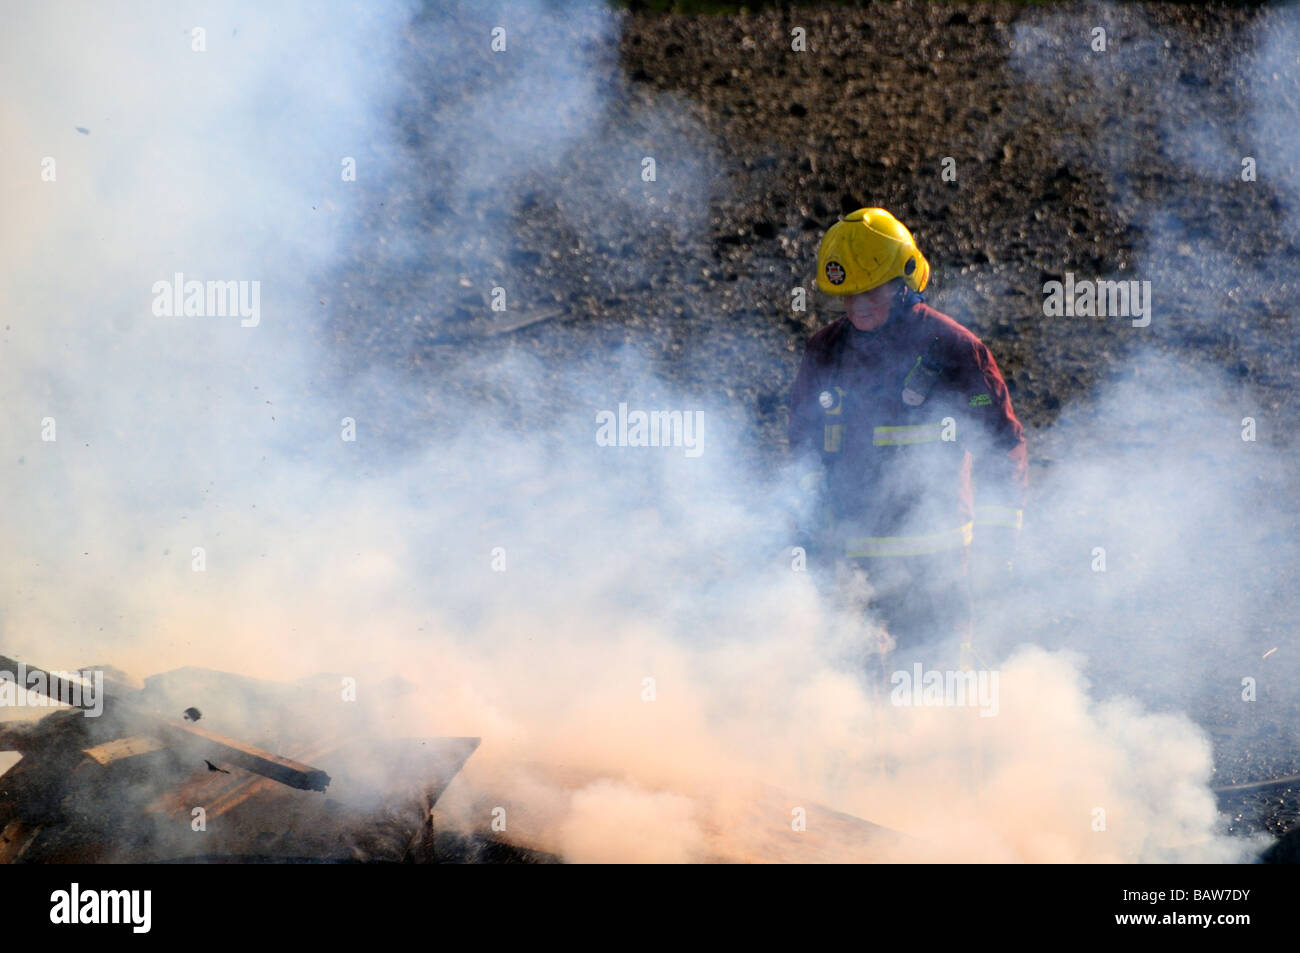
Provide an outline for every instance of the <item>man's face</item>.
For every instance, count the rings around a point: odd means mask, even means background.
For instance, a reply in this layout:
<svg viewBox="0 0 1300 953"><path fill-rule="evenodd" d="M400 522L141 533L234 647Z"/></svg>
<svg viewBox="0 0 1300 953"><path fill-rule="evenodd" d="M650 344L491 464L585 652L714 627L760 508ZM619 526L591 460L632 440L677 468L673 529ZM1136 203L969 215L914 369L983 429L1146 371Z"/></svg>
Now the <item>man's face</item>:
<svg viewBox="0 0 1300 953"><path fill-rule="evenodd" d="M846 315L855 328L864 331L876 330L883 325L888 318L892 302L896 292L895 282L891 282L861 294L849 296L846 300Z"/></svg>

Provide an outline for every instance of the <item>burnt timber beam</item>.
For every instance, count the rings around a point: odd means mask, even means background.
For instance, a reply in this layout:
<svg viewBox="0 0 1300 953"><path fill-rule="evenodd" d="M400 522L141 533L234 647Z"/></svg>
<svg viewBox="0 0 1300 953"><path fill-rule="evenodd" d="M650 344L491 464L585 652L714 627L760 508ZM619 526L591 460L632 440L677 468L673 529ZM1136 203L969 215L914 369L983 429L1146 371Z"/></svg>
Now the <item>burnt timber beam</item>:
<svg viewBox="0 0 1300 953"><path fill-rule="evenodd" d="M177 749L213 762L233 765L297 789L324 791L331 780L326 772L190 724L170 720L105 691L104 703L105 711L129 724L134 732L152 736ZM39 673L44 678L44 688L33 688L56 700L83 697L83 709L93 708L80 691L73 693L71 682L59 675L0 655L0 672L7 672L17 682L21 674Z"/></svg>

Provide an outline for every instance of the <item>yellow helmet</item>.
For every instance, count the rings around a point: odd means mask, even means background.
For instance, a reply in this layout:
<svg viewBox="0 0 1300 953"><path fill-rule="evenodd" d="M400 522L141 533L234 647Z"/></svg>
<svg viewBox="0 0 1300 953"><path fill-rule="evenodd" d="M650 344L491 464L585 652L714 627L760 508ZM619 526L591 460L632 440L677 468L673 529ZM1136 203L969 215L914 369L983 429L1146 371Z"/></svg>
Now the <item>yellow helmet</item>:
<svg viewBox="0 0 1300 953"><path fill-rule="evenodd" d="M914 291L921 292L928 282L929 265L918 249L909 231L889 212L880 208L864 208L851 213L832 226L823 237L818 254L816 281L820 291L833 296L848 296L868 291L899 277Z"/></svg>

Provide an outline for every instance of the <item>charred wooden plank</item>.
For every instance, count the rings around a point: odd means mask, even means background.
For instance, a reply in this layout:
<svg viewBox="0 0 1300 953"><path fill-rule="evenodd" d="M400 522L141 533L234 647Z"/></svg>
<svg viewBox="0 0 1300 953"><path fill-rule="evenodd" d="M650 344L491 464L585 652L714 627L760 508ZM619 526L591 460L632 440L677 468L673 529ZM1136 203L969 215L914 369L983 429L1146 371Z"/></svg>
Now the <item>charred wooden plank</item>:
<svg viewBox="0 0 1300 953"><path fill-rule="evenodd" d="M282 757L193 725L170 721L157 716L148 716L137 720L142 730L155 735L174 747L189 751L214 762L234 765L292 787L304 790L324 791L331 780L326 772L287 758Z"/></svg>
<svg viewBox="0 0 1300 953"><path fill-rule="evenodd" d="M159 740L150 736L137 735L119 739L84 749L84 753L100 765L107 765L116 761L148 754L162 749L166 746Z"/></svg>
<svg viewBox="0 0 1300 953"><path fill-rule="evenodd" d="M102 701L105 711L129 726L132 732L155 737L170 746L217 763L231 764L298 789L324 791L329 785L329 776L323 771L190 724L173 721L142 708L133 702L106 692L103 699L86 699L79 686L58 674L0 655L0 672L8 672L20 685L60 701L70 701L75 706L91 711ZM40 676L34 686L29 679L34 672Z"/></svg>
<svg viewBox="0 0 1300 953"><path fill-rule="evenodd" d="M90 692L91 697L87 697L86 684L63 676L71 673L56 673L0 655L0 673L8 674L19 688L36 692L57 701L86 710L93 710L108 697L105 692L105 699L100 699L97 692ZM32 674L40 677L34 685L31 680Z"/></svg>

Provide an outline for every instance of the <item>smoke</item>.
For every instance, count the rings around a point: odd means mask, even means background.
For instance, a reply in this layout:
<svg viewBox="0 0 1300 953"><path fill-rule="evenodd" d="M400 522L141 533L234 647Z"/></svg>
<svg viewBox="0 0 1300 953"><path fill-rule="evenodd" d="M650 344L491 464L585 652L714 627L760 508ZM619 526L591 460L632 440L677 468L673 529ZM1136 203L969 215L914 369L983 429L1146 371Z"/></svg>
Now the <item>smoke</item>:
<svg viewBox="0 0 1300 953"><path fill-rule="evenodd" d="M1252 845L1222 836L1209 782L1212 749L1183 704L1215 677L1235 693L1238 674L1207 658L1213 634L1254 651L1238 616L1214 614L1236 590L1224 564L1254 573L1295 551L1227 528L1260 525L1259 459L1241 457L1236 392L1210 378L1189 387L1184 367L1144 370L1063 421L1035 453L1050 460L1027 528L1022 596L983 608L979 637L1000 685L995 717L971 707L892 705L861 672L873 626L792 570L786 513L796 492L778 460L754 467L749 422L722 393L686 388L663 373L664 361L701 361L690 353L651 356L667 325L656 319L613 331L583 322L587 295L654 300L665 259L695 271L723 153L676 102L624 86L616 60L621 15L596 7L429 5L369 10L340 6L140 8L124 19L90 5L20 9L4 40L4 221L3 454L11 505L0 516L7 598L0 619L6 653L56 668L105 662L143 674L191 664L289 682L323 671L356 678L363 696L399 675L418 692L378 703L393 734L481 735L484 743L439 805L443 822L484 831L502 807L508 836L575 861L815 860L1116 861L1241 859ZM703 449L598 445L595 418L618 407L703 413ZM238 315L156 315L154 284L184 278L260 283L261 320L244 327ZM524 339L491 336L495 287L523 314L562 308L562 321ZM716 325L707 332L721 359L765 366L762 340ZM619 251L623 267L600 274L582 254L583 242ZM1277 593L1254 609L1271 619L1292 596ZM937 646L933 667L955 668L955 646ZM1091 571L1094 546L1107 547L1113 568ZM644 179L644 157L654 156L661 180ZM1140 434L1117 440L1116 419Z"/></svg>

